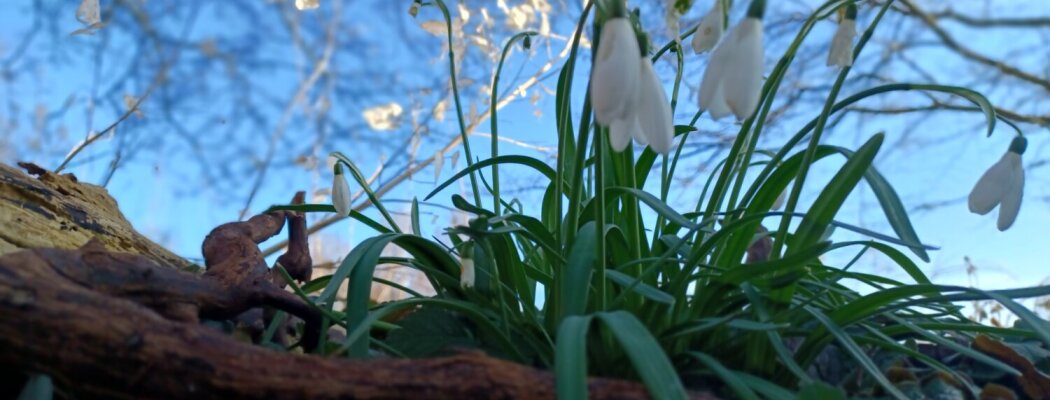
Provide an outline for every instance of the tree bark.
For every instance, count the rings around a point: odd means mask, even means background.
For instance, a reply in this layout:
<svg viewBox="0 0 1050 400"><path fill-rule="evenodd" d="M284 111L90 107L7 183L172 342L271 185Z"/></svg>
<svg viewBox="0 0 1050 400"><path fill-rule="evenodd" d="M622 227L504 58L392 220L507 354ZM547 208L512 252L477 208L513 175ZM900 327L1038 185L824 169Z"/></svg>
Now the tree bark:
<svg viewBox="0 0 1050 400"><path fill-rule="evenodd" d="M79 397L136 398L383 398L456 399L489 398L526 399L555 397L554 380L550 373L472 352L444 358L417 360L385 358L366 361L353 361L279 352L240 342L212 328L164 316L168 307L186 303L185 292L201 298L223 297L213 281L188 273L159 267L144 257L111 253L95 246L79 250L39 249L4 255L0 261L0 364L51 375L57 384ZM637 383L592 377L589 383L592 398L629 399L648 397L645 388Z"/></svg>
<svg viewBox="0 0 1050 400"><path fill-rule="evenodd" d="M8 165L0 164L0 255L28 248L55 248L74 249L83 245L93 238L97 238L110 250L144 255L163 267L193 269L192 264L151 241L135 231L120 212L116 202L102 187L80 182L71 174L56 175L30 163L18 163L29 175Z"/></svg>

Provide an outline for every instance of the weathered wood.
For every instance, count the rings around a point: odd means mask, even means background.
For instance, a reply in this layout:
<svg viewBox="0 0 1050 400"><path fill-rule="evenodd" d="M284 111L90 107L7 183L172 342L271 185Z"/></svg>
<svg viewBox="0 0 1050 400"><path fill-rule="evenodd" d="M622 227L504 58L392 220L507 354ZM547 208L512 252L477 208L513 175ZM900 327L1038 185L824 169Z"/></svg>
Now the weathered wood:
<svg viewBox="0 0 1050 400"><path fill-rule="evenodd" d="M555 397L551 373L473 353L429 360L381 359L360 362L278 352L237 341L216 330L187 321L168 310L186 299L177 293L184 289L195 296L221 303L226 295L205 277L160 267L142 256L110 253L95 246L79 250L39 249L9 254L0 258L0 364L49 374L60 386L80 397L135 398L393 398L450 399L497 398L531 399ZM643 385L631 382L594 378L588 381L593 398L628 399L648 397ZM161 294L160 302L148 294Z"/></svg>
<svg viewBox="0 0 1050 400"><path fill-rule="evenodd" d="M192 264L151 241L135 231L120 212L116 202L102 187L79 182L72 174L54 174L32 164L20 163L29 173L39 177L35 178L13 167L0 164L0 255L23 249L36 248L53 248L76 249L96 237L110 250L144 255L164 267L185 268Z"/></svg>

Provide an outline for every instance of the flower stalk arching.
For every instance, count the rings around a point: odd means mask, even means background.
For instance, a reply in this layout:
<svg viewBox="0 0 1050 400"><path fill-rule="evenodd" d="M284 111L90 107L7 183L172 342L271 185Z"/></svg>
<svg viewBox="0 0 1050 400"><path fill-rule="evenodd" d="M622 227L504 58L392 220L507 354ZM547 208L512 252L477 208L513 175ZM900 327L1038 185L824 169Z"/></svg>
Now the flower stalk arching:
<svg viewBox="0 0 1050 400"><path fill-rule="evenodd" d="M954 90L959 88L944 85L926 84L898 83L879 86L867 89L852 95L835 104L831 110L833 114L866 98L889 92L900 91L910 91L915 90L940 92L952 94L958 94ZM755 181L757 183L764 182L772 173L775 166L787 157L788 153L814 129L820 116L813 119L791 137L772 158L759 174ZM739 204L746 204L753 200L760 185L751 185ZM1020 130L1013 123L1001 116L996 115L997 119L1008 124L1020 134ZM973 110L980 111L979 106Z"/></svg>
<svg viewBox="0 0 1050 400"><path fill-rule="evenodd" d="M498 85L504 63L507 56L514 43L518 40L522 40L527 50L531 45L531 41L530 37L538 33L534 31L526 31L514 35L505 43L496 69L493 76L493 80L491 85L490 104L491 115L490 117L491 129L491 157L495 158L499 155L498 148L498 120L497 116L498 90ZM499 168L498 164L492 164L493 211L496 216L501 215L501 202L500 189Z"/></svg>
<svg viewBox="0 0 1050 400"><path fill-rule="evenodd" d="M458 88L458 83L456 71L454 46L451 17L447 7L443 0L433 0L440 10L445 20L447 35L450 78L456 110L457 120L464 149L464 153L468 168L474 164L473 157L470 147L469 138L464 118L462 104ZM481 199L477 177L475 171L471 170L469 174L471 182L471 187L476 206L481 206Z"/></svg>

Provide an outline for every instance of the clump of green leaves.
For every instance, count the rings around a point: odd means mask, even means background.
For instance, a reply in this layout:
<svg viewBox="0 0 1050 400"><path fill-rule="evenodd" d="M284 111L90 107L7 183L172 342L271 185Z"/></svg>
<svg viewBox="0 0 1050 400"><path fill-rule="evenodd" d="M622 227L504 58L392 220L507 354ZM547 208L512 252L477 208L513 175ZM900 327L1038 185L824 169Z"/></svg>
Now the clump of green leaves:
<svg viewBox="0 0 1050 400"><path fill-rule="evenodd" d="M1050 287L989 291L933 284L902 249L925 261L931 248L921 243L895 190L873 165L886 135L874 134L856 150L820 143L828 118L863 99L895 91L941 92L968 98L986 116L990 135L999 117L985 96L962 87L905 83L876 86L839 99L839 92L850 68L842 68L821 111L775 152L758 151L757 144L787 69L816 22L829 17L853 0L830 0L815 10L764 82L757 110L743 121L732 147L702 187L684 189L697 194L695 207L681 212L667 203L684 143L695 133L701 110L687 124L674 126L678 149L667 155L612 151L605 128L593 122L589 98L573 113L573 81L588 72L578 68L580 37L595 8L589 2L579 20L570 54L558 77L556 107L558 158L554 166L524 155L499 155L497 120L493 106L491 157L476 160L466 148L468 165L425 196L436 197L449 185L469 176L472 198L451 195L452 206L473 216L469 225L448 228L451 247L420 234L418 203L412 202L412 232L403 232L350 159L339 153L333 155L362 189L384 222L352 210L348 215L377 233L356 245L333 274L298 290L325 311L331 323L347 328L347 340L324 347L327 353L361 358L380 353L403 356L431 356L459 347L476 347L503 358L554 370L562 398L585 398L589 373L642 380L655 398L683 398L687 388L712 389L740 398L818 398L847 389L855 393L904 397L910 394L886 372L901 363L952 379L963 393L978 394L977 380L958 372L944 360L921 352L914 342L936 345L995 374L1020 375L1016 368L965 344L978 333L1023 337L1050 345L1050 326L1013 299L1049 295ZM423 271L436 293L373 306L368 300L371 285L392 283L372 279L377 265L393 263ZM872 189L894 234L873 232L835 219L845 200L862 182ZM536 211L500 194L499 168L511 166L534 172L547 182L542 202ZM988 327L965 319L955 301L997 300L1027 325L1013 328ZM796 212L811 166L833 158L846 160L817 191L816 199L806 212ZM911 283L851 270L852 265L866 253L880 253L909 275ZM892 1L875 9L852 54L859 55ZM491 87L495 100L500 72L513 44L532 35L527 32L508 39ZM833 241L828 233L837 227L866 235L870 240ZM473 286L460 284L461 258L473 259ZM675 40L655 50L654 61L671 49L681 66L685 52ZM335 292L347 280L350 294L344 309L333 310ZM852 252L854 257L843 265L827 265L824 255ZM448 58L455 104L462 121L453 56ZM382 257L382 250L391 244L407 251L407 258ZM335 211L330 205L278 206L300 211ZM675 77L671 104L677 104L682 68ZM785 212L771 210L783 193L788 193ZM433 2L449 22L443 0ZM417 310L402 319L388 318L406 310ZM859 379L871 385L847 385ZM490 180L478 179L488 169Z"/></svg>

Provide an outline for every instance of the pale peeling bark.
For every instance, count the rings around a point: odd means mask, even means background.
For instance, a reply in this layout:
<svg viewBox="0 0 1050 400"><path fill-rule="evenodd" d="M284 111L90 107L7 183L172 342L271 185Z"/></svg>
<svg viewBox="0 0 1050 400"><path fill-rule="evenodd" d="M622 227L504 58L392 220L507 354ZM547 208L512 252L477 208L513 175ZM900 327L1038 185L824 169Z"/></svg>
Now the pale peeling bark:
<svg viewBox="0 0 1050 400"><path fill-rule="evenodd" d="M35 178L13 167L0 164L0 255L23 249L38 248L50 248L73 249L78 248L93 238L100 240L108 250L143 255L164 267L185 269L192 268L192 264L153 242L137 232L123 216L116 202L102 187L80 182L71 174L57 175L31 164L19 164Z"/></svg>

